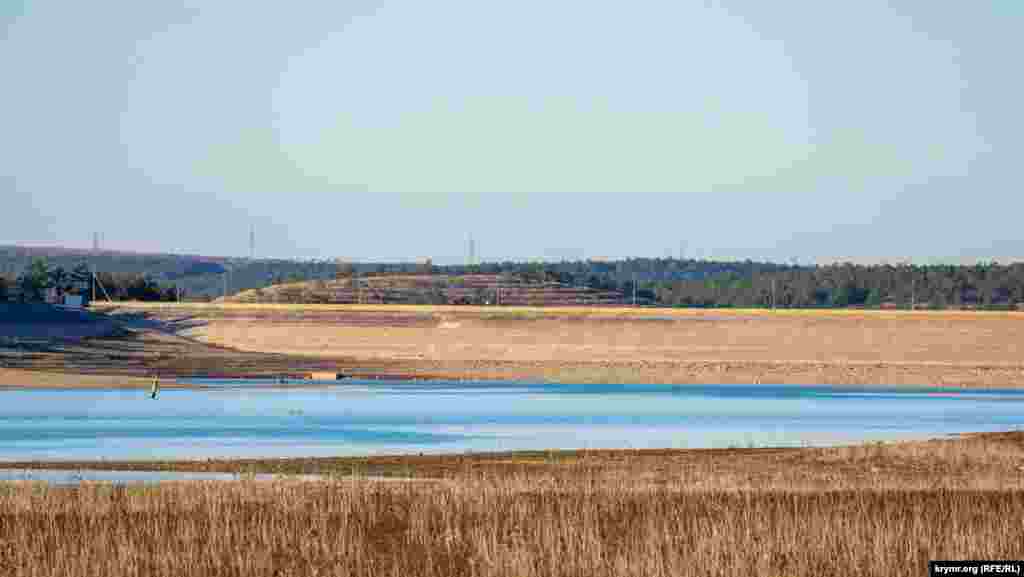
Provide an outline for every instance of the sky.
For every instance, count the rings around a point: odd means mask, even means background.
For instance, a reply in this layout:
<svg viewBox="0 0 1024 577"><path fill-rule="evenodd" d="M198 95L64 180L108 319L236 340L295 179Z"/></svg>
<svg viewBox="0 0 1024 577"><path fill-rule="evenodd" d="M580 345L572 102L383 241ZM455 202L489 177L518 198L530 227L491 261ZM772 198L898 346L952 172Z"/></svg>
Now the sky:
<svg viewBox="0 0 1024 577"><path fill-rule="evenodd" d="M337 2L4 0L0 10L0 244L91 246L94 231L110 249L248 256L250 228L256 232L256 256L465 262L470 234L480 260L650 257L745 258L792 262L1014 258L1024 256L1024 190L1021 173L1024 85L1018 62L1024 51L1024 1L990 1L727 2L570 0Z"/></svg>

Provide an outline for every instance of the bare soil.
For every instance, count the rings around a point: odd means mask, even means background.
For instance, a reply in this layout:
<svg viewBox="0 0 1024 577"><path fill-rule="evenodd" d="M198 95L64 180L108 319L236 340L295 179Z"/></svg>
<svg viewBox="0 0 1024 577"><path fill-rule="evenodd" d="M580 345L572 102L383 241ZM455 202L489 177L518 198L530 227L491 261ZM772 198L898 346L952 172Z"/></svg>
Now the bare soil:
<svg viewBox="0 0 1024 577"><path fill-rule="evenodd" d="M237 305L138 305L105 308L117 330L86 338L62 339L52 337L11 339L0 342L0 367L53 373L127 376L221 374L341 373L354 376L603 383L904 385L1009 388L1024 386L1024 315L1015 313L957 312L742 311L397 306ZM22 385L42 384L53 378L41 378Z"/></svg>
<svg viewBox="0 0 1024 577"><path fill-rule="evenodd" d="M842 314L774 314L718 311L645 311L626 316L613 310L583 315L562 314L541 309L506 311L494 308L459 308L387 307L366 310L307 307L197 310L194 314L203 321L184 333L201 342L244 351L281 354L296 357L357 359L368 373L380 370L436 374L469 379L539 379L568 382L744 383L871 385L940 385L974 387L1014 387L1024 385L1024 314L918 312L911 314L876 313ZM155 316L174 315L173 311L150 312Z"/></svg>

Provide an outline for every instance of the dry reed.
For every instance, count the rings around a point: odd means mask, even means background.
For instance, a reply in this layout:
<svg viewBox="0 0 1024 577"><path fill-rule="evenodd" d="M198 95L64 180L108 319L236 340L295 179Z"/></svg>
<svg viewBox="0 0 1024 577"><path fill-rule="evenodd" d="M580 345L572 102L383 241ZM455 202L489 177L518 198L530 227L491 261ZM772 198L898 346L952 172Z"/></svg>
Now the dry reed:
<svg viewBox="0 0 1024 577"><path fill-rule="evenodd" d="M523 475L470 477L428 484L360 480L203 483L169 483L157 487L90 485L69 488L8 484L0 491L0 574L13 576L172 575L490 575L676 575L924 575L929 558L1024 558L1024 491L870 489L826 491L695 489L683 481L651 483L607 479L582 471L573 475Z"/></svg>

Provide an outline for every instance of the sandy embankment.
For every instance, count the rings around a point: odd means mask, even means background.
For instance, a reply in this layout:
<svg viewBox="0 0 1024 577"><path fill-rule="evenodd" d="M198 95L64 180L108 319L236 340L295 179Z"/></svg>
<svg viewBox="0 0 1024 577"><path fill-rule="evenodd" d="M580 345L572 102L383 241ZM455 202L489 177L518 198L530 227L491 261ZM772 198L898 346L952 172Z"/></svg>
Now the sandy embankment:
<svg viewBox="0 0 1024 577"><path fill-rule="evenodd" d="M157 374L167 378L200 373L262 373L337 372L365 376L402 374L457 379L544 380L554 382L596 383L918 385L978 387L1024 387L1024 313L928 312L648 310L636 309L517 309L486 307L204 305L121 305L107 310L122 331L63 342L41 334L15 345L0 343L0 386L149 386L148 375ZM68 330L84 330L79 323Z"/></svg>
<svg viewBox="0 0 1024 577"><path fill-rule="evenodd" d="M1024 387L1024 314L976 312L726 311L607 309L575 310L376 306L353 307L235 306L190 308L198 323L184 333L204 343L245 351L321 359L345 358L356 372L394 371L473 379L541 379L564 382L721 383L835 384L846 385L931 385L977 387ZM183 314L172 307L150 313L157 316Z"/></svg>
<svg viewBox="0 0 1024 577"><path fill-rule="evenodd" d="M71 374L58 372L0 368L0 388L40 387L45 388L80 387L110 387L141 388L151 386L151 379L120 375ZM173 383L162 383L162 386L173 386Z"/></svg>

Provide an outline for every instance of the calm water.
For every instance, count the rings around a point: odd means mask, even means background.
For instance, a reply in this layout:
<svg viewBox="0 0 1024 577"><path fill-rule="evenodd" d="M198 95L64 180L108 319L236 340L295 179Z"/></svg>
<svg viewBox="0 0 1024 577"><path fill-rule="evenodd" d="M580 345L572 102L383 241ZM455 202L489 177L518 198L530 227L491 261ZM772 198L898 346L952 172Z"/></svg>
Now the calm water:
<svg viewBox="0 0 1024 577"><path fill-rule="evenodd" d="M302 475L282 476L270 474L258 474L250 476L229 473L199 472L133 471L111 470L65 470L43 469L10 469L0 468L0 481L42 481L50 484L71 485L83 482L146 483L157 483L165 481L227 481L251 478L257 480L272 480L278 478L307 479L320 479L318 475Z"/></svg>
<svg viewBox="0 0 1024 577"><path fill-rule="evenodd" d="M144 390L0 390L0 461L28 460L173 459L218 457L355 455L390 453L430 453L529 449L697 447L825 445L865 440L933 437L957 432L1007 430L1024 426L1024 393L1016 391L901 390L779 386L557 385L437 383L421 384L348 381L344 384L302 388L208 382L203 390L163 390L155 401Z"/></svg>

